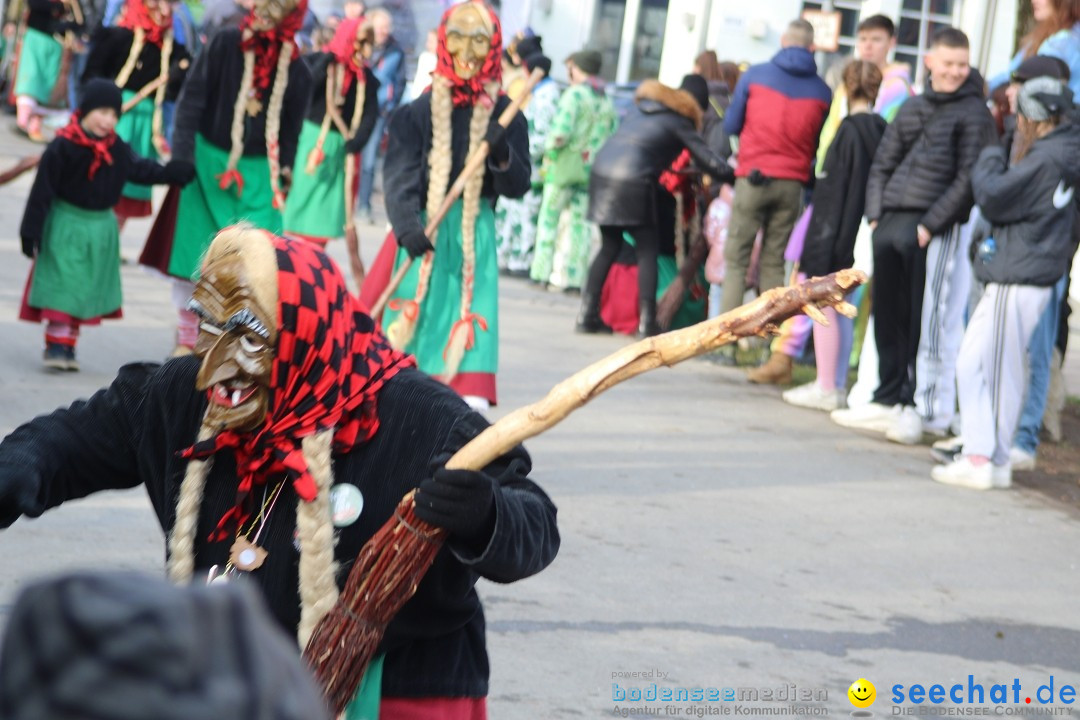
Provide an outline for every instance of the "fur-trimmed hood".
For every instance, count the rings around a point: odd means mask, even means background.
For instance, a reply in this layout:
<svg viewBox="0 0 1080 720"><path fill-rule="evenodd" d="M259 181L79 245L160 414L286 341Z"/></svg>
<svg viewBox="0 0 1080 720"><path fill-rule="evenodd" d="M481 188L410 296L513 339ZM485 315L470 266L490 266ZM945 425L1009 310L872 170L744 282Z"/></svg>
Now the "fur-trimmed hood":
<svg viewBox="0 0 1080 720"><path fill-rule="evenodd" d="M640 85L635 94L635 102L640 105L647 100L657 103L674 112L690 119L698 130L702 129L703 112L695 98L688 92L667 86L656 80L646 80ZM650 112L648 108L642 106L642 112Z"/></svg>

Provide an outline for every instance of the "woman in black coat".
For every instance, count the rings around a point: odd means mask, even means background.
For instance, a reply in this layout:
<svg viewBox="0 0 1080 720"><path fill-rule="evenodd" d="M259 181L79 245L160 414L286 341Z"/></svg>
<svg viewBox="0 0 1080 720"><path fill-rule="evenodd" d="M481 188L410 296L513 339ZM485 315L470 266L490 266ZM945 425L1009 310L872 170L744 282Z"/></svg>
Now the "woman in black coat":
<svg viewBox="0 0 1080 720"><path fill-rule="evenodd" d="M589 271L576 330L587 333L609 333L613 331L600 318L600 301L603 285L623 243L623 233L628 232L633 237L637 258L640 317L639 336L657 335L656 308L658 231L655 193L659 176L685 148L703 170L724 183L733 180L733 172L723 159L709 148L701 133L703 112L709 101L707 82L699 75L687 75L678 90L652 80L643 82L635 95L635 105L617 131L600 150L593 164L590 178L588 219L600 226L602 246Z"/></svg>
<svg viewBox="0 0 1080 720"><path fill-rule="evenodd" d="M808 277L821 276L853 266L855 245L865 207L867 181L876 150L886 130L887 122L872 111L882 79L881 71L868 61L854 61L844 69L843 82L848 100L849 114L841 123L826 155L822 173L817 179L812 199L813 209L798 270ZM843 406L848 367L847 357L850 353L853 339L853 321L837 314L832 307L824 310L831 321L827 327L814 323L814 343L818 374L815 382L786 391L782 396L785 401L798 406L829 410Z"/></svg>

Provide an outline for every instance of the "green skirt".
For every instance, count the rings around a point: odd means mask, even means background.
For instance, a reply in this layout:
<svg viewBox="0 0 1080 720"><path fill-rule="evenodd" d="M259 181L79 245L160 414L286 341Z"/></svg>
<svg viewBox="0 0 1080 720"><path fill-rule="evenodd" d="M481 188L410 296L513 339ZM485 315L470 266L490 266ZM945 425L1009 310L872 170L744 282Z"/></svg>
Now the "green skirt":
<svg viewBox="0 0 1080 720"><path fill-rule="evenodd" d="M63 49L62 44L51 36L31 28L27 28L23 37L19 56L15 88L15 96L31 96L41 104L48 104L60 72Z"/></svg>
<svg viewBox="0 0 1080 720"><path fill-rule="evenodd" d="M342 720L378 720L381 697L381 684L384 655L379 655L370 662L364 674L354 699L347 705Z"/></svg>
<svg viewBox="0 0 1080 720"><path fill-rule="evenodd" d="M122 305L120 269L119 233L116 218L112 210L86 210L57 199L53 203L44 225L41 249L35 262L28 300L31 307L62 312L78 319L94 319L115 313Z"/></svg>
<svg viewBox="0 0 1080 720"><path fill-rule="evenodd" d="M700 291L693 294L689 288L684 292L682 303L672 320L671 329L683 328L705 320L707 315L708 284L704 276L704 269L700 267L694 282ZM678 269L675 256L661 255L657 258L658 270L658 278L657 301L661 298L667 289L678 275Z"/></svg>
<svg viewBox="0 0 1080 720"><path fill-rule="evenodd" d="M153 142L153 131L154 99L150 97L141 101L132 109L120 116L115 128L116 134L129 145L136 154L147 159L155 159L159 157ZM123 187L122 196L141 201L150 201L152 196L151 186L128 183ZM122 94L124 103L136 95L135 91L123 90Z"/></svg>
<svg viewBox="0 0 1080 720"><path fill-rule="evenodd" d="M323 146L324 157L313 173L308 173L306 169L308 155L316 146L321 126L306 119L300 135L293 176L293 183L290 189L283 222L285 231L322 238L334 238L343 236L346 212L345 201L345 142L340 133L332 129L327 133Z"/></svg>
<svg viewBox="0 0 1080 720"><path fill-rule="evenodd" d="M439 227L429 288L421 307L414 337L405 350L415 355L420 369L431 375L443 375L446 371L443 357L453 325L460 319L463 257L461 232L462 200L457 200ZM486 330L474 323L474 346L466 352L459 368L460 373L496 373L498 362L498 277L493 210L488 202L481 201L475 232L475 277L471 312L485 320ZM383 327L389 327L401 311L392 309L396 300L413 300L421 264L419 258L412 266L384 311ZM408 258L407 251L399 248L394 265L394 270Z"/></svg>
<svg viewBox="0 0 1080 720"><path fill-rule="evenodd" d="M214 236L222 228L244 221L274 233L282 233L282 213L274 208L268 161L265 156L241 157L237 167L245 182L241 192L235 184L226 189L221 189L218 176L224 173L228 160L228 152L217 147L197 133L195 145L195 179L181 191L178 210L178 216L167 273L173 277L197 279L200 261Z"/></svg>

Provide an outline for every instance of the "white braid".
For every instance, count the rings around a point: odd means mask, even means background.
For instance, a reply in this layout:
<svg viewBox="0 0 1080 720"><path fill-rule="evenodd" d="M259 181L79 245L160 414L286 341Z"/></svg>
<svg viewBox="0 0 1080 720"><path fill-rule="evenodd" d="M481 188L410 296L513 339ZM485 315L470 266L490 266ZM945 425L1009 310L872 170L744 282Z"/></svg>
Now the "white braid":
<svg viewBox="0 0 1080 720"><path fill-rule="evenodd" d="M243 53L244 67L240 87L235 103L230 136L230 151L226 167L226 172L235 170L243 153L244 137L244 117L247 101L253 86L253 80L255 60L254 50L248 50ZM245 37L252 31L244 30Z"/></svg>
<svg viewBox="0 0 1080 720"><path fill-rule="evenodd" d="M190 582L194 571L195 555L194 545L198 526L199 513L204 493L206 481L212 466L212 458L205 460L191 459L188 463L180 489L173 528L168 541L169 555L167 566L168 577L174 584L185 584ZM201 442L210 438L214 432L211 426L203 420L196 442Z"/></svg>
<svg viewBox="0 0 1080 720"><path fill-rule="evenodd" d="M138 27L133 30L133 38L128 57L125 63L115 78L114 82L120 89L124 88L135 68L145 43L145 29Z"/></svg>
<svg viewBox="0 0 1080 720"><path fill-rule="evenodd" d="M152 143L159 155L164 155L167 146L164 135L162 109L167 90L168 82L166 81L159 86L155 93L152 121ZM170 62L174 44L173 30L169 29L165 34L161 50L161 60L159 68L159 77L168 77L170 68Z"/></svg>
<svg viewBox="0 0 1080 720"><path fill-rule="evenodd" d="M334 430L328 430L302 439L302 448L309 470L317 485L317 496L312 502L298 501L297 516L297 532L300 544L299 577L299 590L301 605L301 617L298 629L298 638L301 648L306 646L319 621L332 609L338 597L334 551L334 529L331 516L330 489L333 484L331 453Z"/></svg>
<svg viewBox="0 0 1080 720"><path fill-rule="evenodd" d="M273 86L267 110L265 137L271 184L275 207L283 211L284 200L280 190L280 148L279 144L280 122L294 45L288 41L281 44Z"/></svg>

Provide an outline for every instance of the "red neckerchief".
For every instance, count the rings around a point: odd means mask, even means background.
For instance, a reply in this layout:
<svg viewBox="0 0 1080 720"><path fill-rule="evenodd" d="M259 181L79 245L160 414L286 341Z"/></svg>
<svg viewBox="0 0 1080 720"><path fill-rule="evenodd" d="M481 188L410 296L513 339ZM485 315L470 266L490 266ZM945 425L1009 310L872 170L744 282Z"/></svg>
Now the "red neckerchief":
<svg viewBox="0 0 1080 720"><path fill-rule="evenodd" d="M92 181L101 164L113 165L113 159L111 149L117 137L115 132L104 138L95 138L88 135L80 124L81 113L77 111L72 114L69 124L56 133L57 137L62 137L77 145L88 148L93 152L93 158L88 173L88 179Z"/></svg>
<svg viewBox="0 0 1080 720"><path fill-rule="evenodd" d="M122 15L117 24L121 27L129 29L133 31L139 28L144 29L146 41L162 48L165 33L172 28L172 21L171 17L160 24L153 19L145 5L143 0L127 0L126 6Z"/></svg>
<svg viewBox="0 0 1080 720"><path fill-rule="evenodd" d="M239 480L236 503L220 520L209 541L216 542L227 539L251 516L250 498L254 486L264 486L272 476L287 473L299 498L309 502L315 499L318 490L301 449L302 438L335 427L334 452L343 453L370 440L378 429L377 394L384 383L404 368L415 366L415 359L394 349L349 292L340 269L320 250L306 242L274 237L278 269L279 296L277 353L272 370L269 409L264 425L256 432L224 431L179 453L183 458L205 458L227 447L234 450Z"/></svg>
<svg viewBox="0 0 1080 720"><path fill-rule="evenodd" d="M300 0L296 8L285 17L279 25L269 30L247 32L255 20L255 13L248 13L241 26L244 31L241 47L243 51L253 50L255 55L255 64L253 76L253 86L257 97L261 99L264 91L268 88L279 59L282 43L291 42L302 25L308 4L307 0ZM299 49L294 44L292 56L294 60L299 57Z"/></svg>
<svg viewBox="0 0 1080 720"><path fill-rule="evenodd" d="M468 0L450 7L443 15L438 31L437 65L433 74L442 76L451 82L452 90L452 102L455 107L470 106L475 105L477 97L486 97L484 85L491 82L501 82L501 62L502 44L501 27L497 15L485 4ZM460 78L454 70L453 58L446 48L446 24L452 12L459 7L470 3L488 13L491 19L493 29L490 49L479 72L467 80Z"/></svg>
<svg viewBox="0 0 1080 720"><path fill-rule="evenodd" d="M354 79L358 79L360 83L364 83L363 68L359 61L355 47L357 31L364 21L363 17L342 20L339 25L332 40L327 46L327 50L335 56L336 61L346 69L341 93L347 93Z"/></svg>

